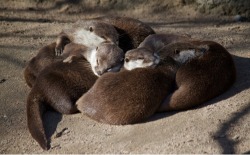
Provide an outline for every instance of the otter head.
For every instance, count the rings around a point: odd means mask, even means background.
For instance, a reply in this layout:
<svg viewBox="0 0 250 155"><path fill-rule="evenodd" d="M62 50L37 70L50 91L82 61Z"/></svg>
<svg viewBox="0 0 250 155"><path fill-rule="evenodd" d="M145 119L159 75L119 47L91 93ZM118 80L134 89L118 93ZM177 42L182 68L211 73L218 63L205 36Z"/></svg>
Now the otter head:
<svg viewBox="0 0 250 155"><path fill-rule="evenodd" d="M131 70L137 68L145 68L150 67L154 68L160 61L159 55L145 48L138 48L136 49L130 50L126 52L124 62L124 68L128 70Z"/></svg>
<svg viewBox="0 0 250 155"><path fill-rule="evenodd" d="M93 51L92 52L91 64L93 72L98 76L99 76L105 73L106 72L118 72L122 66L123 64L124 57L124 53L122 49L121 49L115 44L107 42L103 42L105 43L102 43Z"/></svg>
<svg viewBox="0 0 250 155"><path fill-rule="evenodd" d="M173 58L176 61L181 64L183 64L191 60L191 59L199 57L204 55L204 54L208 49L208 47L204 46L197 46L190 43L180 42L176 43L173 43L168 45L159 52L164 52L164 56L169 56Z"/></svg>
<svg viewBox="0 0 250 155"><path fill-rule="evenodd" d="M94 49L95 48L101 43L103 42L107 42L107 41L115 44L118 45L119 41L119 35L115 28L115 27L110 24L108 24L92 20L88 21L89 20L85 21L78 21L74 26L76 29L74 33L74 42L80 44L82 44L86 46Z"/></svg>

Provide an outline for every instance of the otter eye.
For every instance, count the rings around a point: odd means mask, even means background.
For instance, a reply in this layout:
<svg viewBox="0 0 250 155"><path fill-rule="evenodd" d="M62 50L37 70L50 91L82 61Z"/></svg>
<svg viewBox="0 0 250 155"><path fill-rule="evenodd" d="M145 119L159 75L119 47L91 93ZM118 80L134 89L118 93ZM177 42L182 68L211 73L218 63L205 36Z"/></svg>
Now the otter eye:
<svg viewBox="0 0 250 155"><path fill-rule="evenodd" d="M98 50L98 47L96 47L96 50Z"/></svg>
<svg viewBox="0 0 250 155"><path fill-rule="evenodd" d="M106 40L106 37L104 36L99 36L102 38Z"/></svg>
<svg viewBox="0 0 250 155"><path fill-rule="evenodd" d="M93 28L91 27L89 27L89 31L92 32L93 32Z"/></svg>
<svg viewBox="0 0 250 155"><path fill-rule="evenodd" d="M175 49L174 53L177 54L181 53L180 52L180 50L176 49Z"/></svg>
<svg viewBox="0 0 250 155"><path fill-rule="evenodd" d="M125 58L125 62L129 62L129 59L127 58Z"/></svg>

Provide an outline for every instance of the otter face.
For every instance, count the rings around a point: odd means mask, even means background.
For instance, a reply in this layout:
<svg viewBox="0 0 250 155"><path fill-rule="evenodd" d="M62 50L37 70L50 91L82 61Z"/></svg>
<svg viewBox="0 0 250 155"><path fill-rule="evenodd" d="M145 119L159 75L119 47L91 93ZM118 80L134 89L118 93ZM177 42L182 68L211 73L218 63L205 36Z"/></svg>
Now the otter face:
<svg viewBox="0 0 250 155"><path fill-rule="evenodd" d="M118 45L119 41L119 35L114 26L104 23L93 21L79 21L76 30L73 34L75 43L84 45L93 49L97 47L100 44L107 41Z"/></svg>
<svg viewBox="0 0 250 155"><path fill-rule="evenodd" d="M91 59L91 64L93 72L98 76L99 76L105 73L106 72L118 72L122 66L123 64L124 57L124 53L122 49L121 49L116 45L112 43L101 43L94 51L92 51L93 55Z"/></svg>
<svg viewBox="0 0 250 155"><path fill-rule="evenodd" d="M142 48L136 48L138 49L134 49L129 51L125 54L124 68L128 70L132 70L136 68L140 68L155 67L160 61L160 60L159 56L155 53L146 49Z"/></svg>

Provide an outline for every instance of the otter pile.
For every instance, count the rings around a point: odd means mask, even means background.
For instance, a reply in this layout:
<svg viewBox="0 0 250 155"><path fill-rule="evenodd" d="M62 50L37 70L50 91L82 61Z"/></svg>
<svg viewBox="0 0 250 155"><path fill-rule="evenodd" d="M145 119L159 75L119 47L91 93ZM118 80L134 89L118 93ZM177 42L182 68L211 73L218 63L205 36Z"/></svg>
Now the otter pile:
<svg viewBox="0 0 250 155"><path fill-rule="evenodd" d="M146 24L136 19L125 17L101 17L93 19L78 21L69 28L62 30L56 41L40 49L37 55L30 60L24 71L24 75L26 82L31 89L27 99L27 113L28 127L32 136L45 151L50 148L50 140L46 135L42 118L48 108L51 108L63 114L71 114L80 112L97 121L110 124L121 125L132 124L144 121L157 112L164 112L178 110L185 110L199 105L221 94L230 88L236 79L235 67L231 56L226 49L216 42L193 39L187 36L171 34L155 34L154 30Z"/></svg>

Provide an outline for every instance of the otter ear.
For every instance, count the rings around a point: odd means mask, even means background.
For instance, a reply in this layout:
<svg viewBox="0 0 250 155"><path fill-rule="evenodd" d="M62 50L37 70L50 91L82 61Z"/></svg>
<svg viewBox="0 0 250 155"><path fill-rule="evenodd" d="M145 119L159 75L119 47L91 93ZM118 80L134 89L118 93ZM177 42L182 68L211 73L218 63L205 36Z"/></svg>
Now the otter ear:
<svg viewBox="0 0 250 155"><path fill-rule="evenodd" d="M175 49L174 53L177 54L181 53L180 52L180 50L176 49Z"/></svg>
<svg viewBox="0 0 250 155"><path fill-rule="evenodd" d="M89 31L92 32L93 32L93 28L91 27L89 27Z"/></svg>

